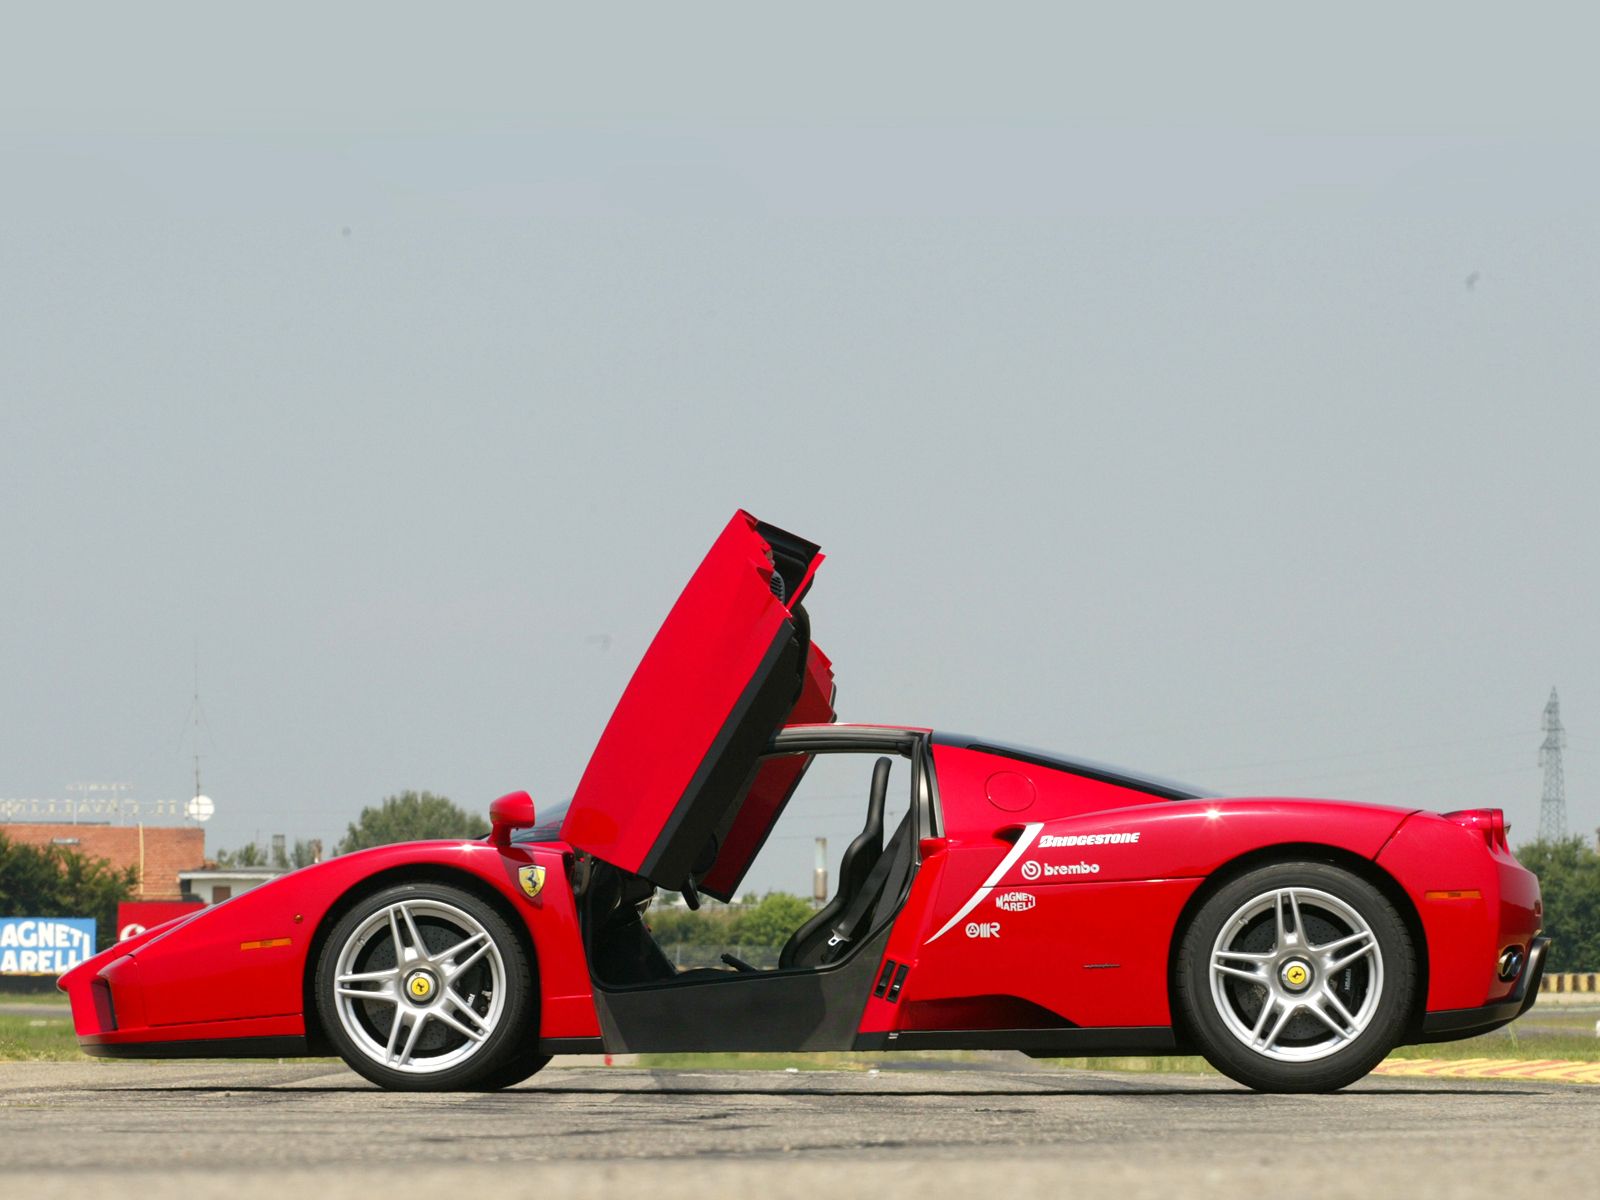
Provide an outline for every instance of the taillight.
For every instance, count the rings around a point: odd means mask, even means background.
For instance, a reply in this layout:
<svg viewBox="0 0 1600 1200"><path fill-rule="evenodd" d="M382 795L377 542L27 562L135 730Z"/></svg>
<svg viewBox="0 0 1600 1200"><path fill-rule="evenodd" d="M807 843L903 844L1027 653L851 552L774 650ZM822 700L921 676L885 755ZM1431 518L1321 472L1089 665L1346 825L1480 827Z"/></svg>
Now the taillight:
<svg viewBox="0 0 1600 1200"><path fill-rule="evenodd" d="M1506 827L1502 810L1495 808L1466 810L1444 814L1444 818L1464 827L1480 830L1487 845L1493 850L1509 851Z"/></svg>

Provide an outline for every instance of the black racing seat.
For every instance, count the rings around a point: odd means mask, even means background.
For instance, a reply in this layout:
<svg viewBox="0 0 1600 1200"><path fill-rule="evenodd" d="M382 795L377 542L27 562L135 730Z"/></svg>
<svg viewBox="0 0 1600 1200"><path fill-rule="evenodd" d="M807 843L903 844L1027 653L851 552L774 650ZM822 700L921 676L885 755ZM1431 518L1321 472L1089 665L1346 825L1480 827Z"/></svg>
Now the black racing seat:
<svg viewBox="0 0 1600 1200"><path fill-rule="evenodd" d="M875 763L869 797L867 820L861 832L844 851L839 867L839 885L834 897L809 920L792 934L780 952L779 969L814 966L824 961L834 926L848 911L863 889L883 853L883 821L892 760L884 756Z"/></svg>
<svg viewBox="0 0 1600 1200"><path fill-rule="evenodd" d="M854 903L835 924L817 962L812 965L825 965L846 957L853 944L865 938L898 910L904 886L913 871L916 845L912 835L911 813L907 812L886 844L883 852Z"/></svg>

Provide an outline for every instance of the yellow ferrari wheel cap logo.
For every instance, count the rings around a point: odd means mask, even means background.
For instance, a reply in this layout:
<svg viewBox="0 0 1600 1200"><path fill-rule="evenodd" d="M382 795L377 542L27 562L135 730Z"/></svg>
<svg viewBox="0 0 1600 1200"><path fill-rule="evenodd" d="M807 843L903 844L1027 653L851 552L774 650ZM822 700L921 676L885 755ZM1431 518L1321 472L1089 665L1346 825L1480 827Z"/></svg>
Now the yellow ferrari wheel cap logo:
<svg viewBox="0 0 1600 1200"><path fill-rule="evenodd" d="M518 879L521 889L529 899L536 898L540 893L545 882L546 869L542 866L522 866L518 872Z"/></svg>
<svg viewBox="0 0 1600 1200"><path fill-rule="evenodd" d="M1293 964L1285 971L1285 982L1293 987L1301 987L1307 982L1308 976L1307 968L1300 964Z"/></svg>
<svg viewBox="0 0 1600 1200"><path fill-rule="evenodd" d="M431 992L431 984L427 976L417 975L411 981L409 987L411 994L415 997L420 999L425 997Z"/></svg>

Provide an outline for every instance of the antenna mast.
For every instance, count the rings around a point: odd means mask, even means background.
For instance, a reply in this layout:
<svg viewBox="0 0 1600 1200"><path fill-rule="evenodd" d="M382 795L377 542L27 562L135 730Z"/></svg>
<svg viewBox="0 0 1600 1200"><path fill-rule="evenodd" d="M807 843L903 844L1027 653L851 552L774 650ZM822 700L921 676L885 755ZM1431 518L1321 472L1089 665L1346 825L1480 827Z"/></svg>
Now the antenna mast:
<svg viewBox="0 0 1600 1200"><path fill-rule="evenodd" d="M1538 838L1544 842L1560 841L1566 837L1566 814L1562 750L1565 745L1565 731L1560 719L1559 698L1554 686L1543 712L1542 729L1545 736L1540 748L1539 760L1544 772Z"/></svg>
<svg viewBox="0 0 1600 1200"><path fill-rule="evenodd" d="M200 747L201 727L203 718L200 703L199 686L198 638L196 637L194 656L194 687L192 703L194 722L193 762L194 766L194 797L200 797L203 793L201 785L200 760Z"/></svg>
<svg viewBox="0 0 1600 1200"><path fill-rule="evenodd" d="M185 814L189 819L203 823L214 814L214 802L203 793L201 784L200 755L202 729L205 724L199 693L199 662L198 637L196 635L194 661L194 690L191 709L193 717L193 735L194 795L185 806Z"/></svg>

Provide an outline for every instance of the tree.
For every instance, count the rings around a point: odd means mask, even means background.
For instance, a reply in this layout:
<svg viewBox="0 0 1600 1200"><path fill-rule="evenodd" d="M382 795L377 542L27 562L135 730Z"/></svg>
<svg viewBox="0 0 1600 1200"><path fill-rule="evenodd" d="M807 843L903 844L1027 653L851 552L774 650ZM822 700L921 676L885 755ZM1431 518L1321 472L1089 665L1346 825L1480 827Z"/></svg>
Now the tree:
<svg viewBox="0 0 1600 1200"><path fill-rule="evenodd" d="M287 855L274 855L279 861L274 865L280 865L286 869L298 869L321 861L322 853L322 844L320 839L304 840L297 838Z"/></svg>
<svg viewBox="0 0 1600 1200"><path fill-rule="evenodd" d="M117 937L116 905L130 899L138 883L138 871L132 866L119 871L106 859L92 858L67 847L53 845L42 847L13 843L0 832L0 916L63 917L90 917L96 920L97 941L101 950L111 945Z"/></svg>
<svg viewBox="0 0 1600 1200"><path fill-rule="evenodd" d="M706 907L698 911L668 906L652 906L645 915L645 923L659 945L725 946L733 944L735 939L731 936L732 914L722 907Z"/></svg>
<svg viewBox="0 0 1600 1200"><path fill-rule="evenodd" d="M1547 971L1587 971L1600 969L1600 855L1579 836L1556 841L1536 841L1519 847L1515 853L1524 866L1539 877L1544 907L1544 933L1553 940L1546 966Z"/></svg>
<svg viewBox="0 0 1600 1200"><path fill-rule="evenodd" d="M781 948L792 933L815 914L811 903L789 893L769 892L754 906L737 914L733 923L734 943L744 946Z"/></svg>
<svg viewBox="0 0 1600 1200"><path fill-rule="evenodd" d="M646 922L657 944L705 947L736 946L751 948L781 948L792 933L814 915L814 909L808 901L788 893L770 892L758 902L726 907L719 905L695 911L672 907L652 908L646 915Z"/></svg>
<svg viewBox="0 0 1600 1200"><path fill-rule="evenodd" d="M318 839L305 840L297 838L291 847L280 848L275 844L270 854L257 842L248 843L234 850L220 850L214 859L218 867L270 867L283 871L297 869L320 861L322 844Z"/></svg>
<svg viewBox="0 0 1600 1200"><path fill-rule="evenodd" d="M427 792L406 791L387 798L377 807L369 806L363 809L357 821L348 826L346 835L338 844L337 852L341 854L370 847L408 841L436 839L481 838L490 831L485 817L463 811L446 798Z"/></svg>
<svg viewBox="0 0 1600 1200"><path fill-rule="evenodd" d="M215 861L219 867L262 867L267 865L267 855L257 843L251 842L231 851L225 850L218 851Z"/></svg>

